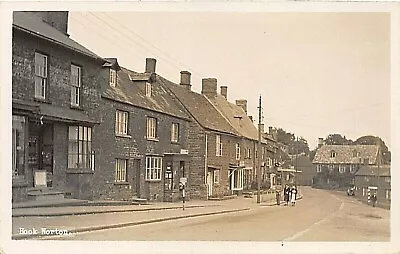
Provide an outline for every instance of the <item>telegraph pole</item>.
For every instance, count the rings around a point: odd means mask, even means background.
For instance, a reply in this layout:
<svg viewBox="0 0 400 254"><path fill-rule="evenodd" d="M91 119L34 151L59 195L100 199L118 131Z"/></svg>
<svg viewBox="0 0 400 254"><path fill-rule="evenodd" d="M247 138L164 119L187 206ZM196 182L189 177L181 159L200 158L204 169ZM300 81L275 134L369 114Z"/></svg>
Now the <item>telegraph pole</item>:
<svg viewBox="0 0 400 254"><path fill-rule="evenodd" d="M376 198L378 201L378 195L380 187L379 184L380 186L380 170L381 156L380 141L378 138L378 167L377 171L378 169L377 176L378 176L377 183L377 189Z"/></svg>
<svg viewBox="0 0 400 254"><path fill-rule="evenodd" d="M260 94L259 100L259 104L258 111L259 115L258 132L258 137L257 156L257 165L258 163L257 170L257 203L260 203L261 201L260 191L261 181L261 96Z"/></svg>

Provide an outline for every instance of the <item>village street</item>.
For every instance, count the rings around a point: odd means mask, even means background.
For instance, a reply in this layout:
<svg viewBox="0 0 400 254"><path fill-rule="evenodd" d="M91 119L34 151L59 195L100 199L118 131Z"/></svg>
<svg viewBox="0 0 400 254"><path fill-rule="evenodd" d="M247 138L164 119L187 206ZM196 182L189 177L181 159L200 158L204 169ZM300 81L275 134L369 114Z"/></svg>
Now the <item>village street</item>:
<svg viewBox="0 0 400 254"><path fill-rule="evenodd" d="M255 203L254 200L239 197L233 200L219 201L219 205L197 208L191 208L184 211L180 209L174 209L161 211L111 213L75 216L47 217L42 218L32 217L13 218L13 236L17 231L18 227L32 225L36 227L45 226L49 228L72 228L89 222L93 225L120 223L147 217L155 218L185 214L192 214L233 209L248 208L243 211L213 215L171 220L139 225L76 233L62 237L48 237L42 239L93 240L146 240L159 241L168 240L191 241L199 240L204 241L305 241L390 241L390 210L368 206L341 192L333 192L305 187L301 187L302 197L294 207L264 205Z"/></svg>

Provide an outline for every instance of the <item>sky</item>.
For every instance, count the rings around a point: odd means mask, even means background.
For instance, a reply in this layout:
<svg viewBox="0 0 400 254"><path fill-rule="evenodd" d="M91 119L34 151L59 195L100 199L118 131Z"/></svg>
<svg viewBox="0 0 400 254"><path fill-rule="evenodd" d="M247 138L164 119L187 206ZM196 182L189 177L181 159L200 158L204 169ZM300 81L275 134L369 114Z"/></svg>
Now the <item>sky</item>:
<svg viewBox="0 0 400 254"><path fill-rule="evenodd" d="M201 92L201 79L211 77L218 78L218 86L228 86L228 100L234 103L236 99L248 99L248 112L258 124L257 109L259 96L262 96L263 119L266 129L270 126L281 128L307 140L311 149L315 148L318 138L335 132L354 140L365 135L379 136L390 148L390 15L386 13L368 13L258 12L150 12L70 12L68 32L73 39L102 57L116 57L121 66L140 72L144 72L146 56L157 59L156 72L171 81L179 83L180 71L187 70L192 73L192 91Z"/></svg>

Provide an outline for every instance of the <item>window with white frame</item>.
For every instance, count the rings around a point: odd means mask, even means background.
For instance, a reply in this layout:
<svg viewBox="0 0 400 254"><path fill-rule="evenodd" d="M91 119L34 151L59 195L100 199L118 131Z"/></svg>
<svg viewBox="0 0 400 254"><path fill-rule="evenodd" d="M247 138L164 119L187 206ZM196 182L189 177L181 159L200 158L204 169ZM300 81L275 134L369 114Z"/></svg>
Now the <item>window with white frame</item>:
<svg viewBox="0 0 400 254"><path fill-rule="evenodd" d="M317 166L317 170L318 174L320 172L322 172L322 166L323 165L319 164Z"/></svg>
<svg viewBox="0 0 400 254"><path fill-rule="evenodd" d="M48 75L47 77L48 67L48 57L45 55L35 52L35 98L44 99L46 99L46 89L48 81L47 82Z"/></svg>
<svg viewBox="0 0 400 254"><path fill-rule="evenodd" d="M127 182L127 159L116 159L115 162L115 182Z"/></svg>
<svg viewBox="0 0 400 254"><path fill-rule="evenodd" d="M386 192L386 196L385 194L386 199L391 199L391 190L387 189Z"/></svg>
<svg viewBox="0 0 400 254"><path fill-rule="evenodd" d="M245 156L249 159L251 159L251 148L248 148L247 151L247 156Z"/></svg>
<svg viewBox="0 0 400 254"><path fill-rule="evenodd" d="M128 112L120 111L121 110L116 110L115 127L115 133L121 135L127 135L128 133L128 119L129 115Z"/></svg>
<svg viewBox="0 0 400 254"><path fill-rule="evenodd" d="M235 148L236 154L236 160L240 160L240 145L238 142L236 145L236 150Z"/></svg>
<svg viewBox="0 0 400 254"><path fill-rule="evenodd" d="M344 165L339 165L339 171L340 173L344 173L346 170L346 166Z"/></svg>
<svg viewBox="0 0 400 254"><path fill-rule="evenodd" d="M331 164L332 165L328 165L328 168L331 173L334 169L335 167L335 166Z"/></svg>
<svg viewBox="0 0 400 254"><path fill-rule="evenodd" d="M179 140L179 124L177 123L172 123L171 128L171 142L173 142L177 143Z"/></svg>
<svg viewBox="0 0 400 254"><path fill-rule="evenodd" d="M331 158L335 158L336 156L336 152L333 150L332 149L330 156Z"/></svg>
<svg viewBox="0 0 400 254"><path fill-rule="evenodd" d="M215 183L219 183L220 179L220 170L216 170L212 171L214 172L214 177L213 182Z"/></svg>
<svg viewBox="0 0 400 254"><path fill-rule="evenodd" d="M157 137L157 119L152 117L147 117L147 139L156 139Z"/></svg>
<svg viewBox="0 0 400 254"><path fill-rule="evenodd" d="M162 158L160 157L156 157L148 156L150 157L146 157L146 180L161 180L162 170Z"/></svg>
<svg viewBox="0 0 400 254"><path fill-rule="evenodd" d="M89 169L94 170L94 153L92 150L92 130L90 127L82 126L69 126L69 132L68 155L68 168L79 169Z"/></svg>
<svg viewBox="0 0 400 254"><path fill-rule="evenodd" d="M109 81L109 85L113 87L117 86L116 85L117 75L116 70L112 69L110 69Z"/></svg>
<svg viewBox="0 0 400 254"><path fill-rule="evenodd" d="M231 171L230 175L232 190L242 190L243 188L243 170L242 168L240 169L236 169L232 171Z"/></svg>
<svg viewBox="0 0 400 254"><path fill-rule="evenodd" d="M80 104L80 97L81 77L81 67L75 65L71 65L71 105L75 106L79 106Z"/></svg>
<svg viewBox="0 0 400 254"><path fill-rule="evenodd" d="M353 173L356 171L356 165L352 164L350 166L350 172Z"/></svg>
<svg viewBox="0 0 400 254"><path fill-rule="evenodd" d="M145 91L147 97L151 97L152 95L152 84L148 82L146 82Z"/></svg>
<svg viewBox="0 0 400 254"><path fill-rule="evenodd" d="M216 138L216 156L222 156L222 148L221 135L218 135L217 133Z"/></svg>

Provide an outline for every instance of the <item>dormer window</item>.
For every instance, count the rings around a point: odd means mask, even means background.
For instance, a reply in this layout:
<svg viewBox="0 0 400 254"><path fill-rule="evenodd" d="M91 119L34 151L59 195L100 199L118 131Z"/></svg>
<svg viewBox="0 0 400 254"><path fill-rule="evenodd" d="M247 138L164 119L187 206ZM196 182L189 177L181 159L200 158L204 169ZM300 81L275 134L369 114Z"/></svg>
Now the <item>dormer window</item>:
<svg viewBox="0 0 400 254"><path fill-rule="evenodd" d="M357 155L357 151L355 150L353 150L352 154L353 158L359 157Z"/></svg>
<svg viewBox="0 0 400 254"><path fill-rule="evenodd" d="M109 85L113 87L117 86L116 85L116 70L112 69L110 69Z"/></svg>
<svg viewBox="0 0 400 254"><path fill-rule="evenodd" d="M332 150L330 156L331 158L335 158L336 156L336 152Z"/></svg>
<svg viewBox="0 0 400 254"><path fill-rule="evenodd" d="M151 97L152 93L152 87L151 83L146 82L146 86L145 89L146 95L147 97Z"/></svg>

